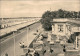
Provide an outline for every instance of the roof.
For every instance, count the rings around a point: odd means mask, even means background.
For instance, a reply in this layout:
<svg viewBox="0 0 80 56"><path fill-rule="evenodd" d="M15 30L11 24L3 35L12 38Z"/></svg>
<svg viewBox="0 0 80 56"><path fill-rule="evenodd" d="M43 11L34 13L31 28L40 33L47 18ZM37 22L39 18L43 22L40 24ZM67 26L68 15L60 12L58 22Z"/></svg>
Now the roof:
<svg viewBox="0 0 80 56"><path fill-rule="evenodd" d="M60 18L56 19L53 19L53 23L59 23L57 22L66 23L77 24L79 24L80 26L80 19L76 19L70 18L72 19L68 18L70 19L66 18Z"/></svg>
<svg viewBox="0 0 80 56"><path fill-rule="evenodd" d="M67 22L69 20L65 18L66 19L62 18L58 18L60 19L53 19L53 22Z"/></svg>

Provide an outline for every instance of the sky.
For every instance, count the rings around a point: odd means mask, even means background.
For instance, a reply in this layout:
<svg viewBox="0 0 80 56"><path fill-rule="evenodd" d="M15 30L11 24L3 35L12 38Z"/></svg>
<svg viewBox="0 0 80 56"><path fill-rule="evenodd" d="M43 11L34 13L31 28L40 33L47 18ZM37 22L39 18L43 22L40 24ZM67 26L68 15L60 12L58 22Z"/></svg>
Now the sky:
<svg viewBox="0 0 80 56"><path fill-rule="evenodd" d="M60 9L71 11L80 11L80 0L1 0L0 3L0 17L41 17L44 12L48 10L50 10L51 7L51 11L54 11Z"/></svg>

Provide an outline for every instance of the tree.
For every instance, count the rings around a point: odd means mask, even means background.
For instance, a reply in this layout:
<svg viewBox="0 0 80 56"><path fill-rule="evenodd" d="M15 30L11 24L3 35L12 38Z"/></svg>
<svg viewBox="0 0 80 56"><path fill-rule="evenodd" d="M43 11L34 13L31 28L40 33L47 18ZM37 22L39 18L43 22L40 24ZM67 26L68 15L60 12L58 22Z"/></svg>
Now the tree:
<svg viewBox="0 0 80 56"><path fill-rule="evenodd" d="M57 12L58 18L64 18L64 11L61 9L60 9L57 11L58 13Z"/></svg>
<svg viewBox="0 0 80 56"><path fill-rule="evenodd" d="M77 18L77 14L79 13L75 12L74 13L74 18Z"/></svg>
<svg viewBox="0 0 80 56"><path fill-rule="evenodd" d="M78 18L80 18L80 10L78 13Z"/></svg>
<svg viewBox="0 0 80 56"><path fill-rule="evenodd" d="M55 19L60 18L69 18L67 19L72 18L78 18L76 17L80 18L80 10L79 13L74 11L67 11L60 9L57 11L47 11L42 15L42 19L40 20L44 29L47 30L51 30L52 29L51 25L51 21L55 18Z"/></svg>
<svg viewBox="0 0 80 56"><path fill-rule="evenodd" d="M51 13L52 12L48 11L44 13L41 20L42 26L45 30L51 30L51 19L52 21Z"/></svg>

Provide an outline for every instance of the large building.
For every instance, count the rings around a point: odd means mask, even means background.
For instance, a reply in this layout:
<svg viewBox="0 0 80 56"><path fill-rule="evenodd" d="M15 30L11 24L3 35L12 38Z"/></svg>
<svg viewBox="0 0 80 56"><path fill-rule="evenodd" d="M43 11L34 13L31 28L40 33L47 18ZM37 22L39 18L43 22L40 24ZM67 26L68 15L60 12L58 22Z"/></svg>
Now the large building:
<svg viewBox="0 0 80 56"><path fill-rule="evenodd" d="M60 37L61 36L66 36L69 40L70 37L74 37L75 39L75 44L76 42L75 47L76 49L80 50L80 20L78 19L72 19L63 18L59 19L53 19L52 26L52 34L56 35Z"/></svg>

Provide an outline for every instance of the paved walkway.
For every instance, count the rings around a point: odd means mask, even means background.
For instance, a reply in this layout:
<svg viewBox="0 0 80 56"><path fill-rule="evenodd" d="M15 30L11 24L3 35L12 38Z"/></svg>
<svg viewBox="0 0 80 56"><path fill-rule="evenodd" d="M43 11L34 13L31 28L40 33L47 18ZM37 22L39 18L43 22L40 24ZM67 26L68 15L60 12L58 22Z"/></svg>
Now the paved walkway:
<svg viewBox="0 0 80 56"><path fill-rule="evenodd" d="M63 52L63 48L60 44L57 44L53 45L49 46L49 45L45 47L46 53L45 52L44 56L56 56L61 53L65 53ZM50 49L50 47L53 51L51 54Z"/></svg>
<svg viewBox="0 0 80 56"><path fill-rule="evenodd" d="M37 31L35 30L38 28L35 24L34 28L33 26L32 26L30 31L27 31L27 30L24 32L15 36L13 36L13 38L10 39L5 41L3 44L2 42L0 46L1 48L0 54L1 53L0 55L3 56L5 56L5 53L8 53L9 55L9 56L21 56L19 55L23 54L23 50L24 49L20 48L19 42L22 42L20 43L24 42L25 45L27 45L34 39L36 35L32 34ZM15 55L14 54L14 39L15 37ZM36 29L35 27L36 26ZM41 27L41 26L40 25L40 27Z"/></svg>

